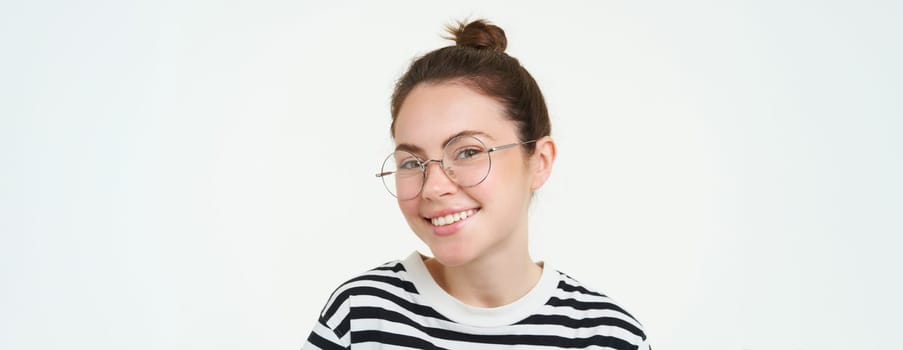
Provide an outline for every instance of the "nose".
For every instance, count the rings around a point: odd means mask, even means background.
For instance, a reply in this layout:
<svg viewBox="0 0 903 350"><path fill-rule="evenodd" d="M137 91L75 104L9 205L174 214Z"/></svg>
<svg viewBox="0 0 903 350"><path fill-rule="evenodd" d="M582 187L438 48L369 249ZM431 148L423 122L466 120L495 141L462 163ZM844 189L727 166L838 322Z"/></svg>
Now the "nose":
<svg viewBox="0 0 903 350"><path fill-rule="evenodd" d="M447 175L443 169L444 165L441 161L435 160L426 161L425 168L425 177L422 192L421 194L424 199L437 199L443 196L455 193L458 186ZM436 167L431 167L432 162L436 164Z"/></svg>

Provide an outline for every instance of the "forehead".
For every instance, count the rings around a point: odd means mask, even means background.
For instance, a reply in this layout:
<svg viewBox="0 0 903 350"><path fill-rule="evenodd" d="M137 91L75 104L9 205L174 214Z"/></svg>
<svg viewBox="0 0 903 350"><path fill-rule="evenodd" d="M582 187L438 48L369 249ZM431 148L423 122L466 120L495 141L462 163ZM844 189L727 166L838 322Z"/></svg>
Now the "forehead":
<svg viewBox="0 0 903 350"><path fill-rule="evenodd" d="M486 134L485 138L496 139L514 140L516 132L514 123L506 118L504 106L495 100L480 93L467 85L453 83L421 84L412 89L401 106L395 124L395 138L396 144L412 145L425 150L442 149L445 139L464 131L474 131Z"/></svg>

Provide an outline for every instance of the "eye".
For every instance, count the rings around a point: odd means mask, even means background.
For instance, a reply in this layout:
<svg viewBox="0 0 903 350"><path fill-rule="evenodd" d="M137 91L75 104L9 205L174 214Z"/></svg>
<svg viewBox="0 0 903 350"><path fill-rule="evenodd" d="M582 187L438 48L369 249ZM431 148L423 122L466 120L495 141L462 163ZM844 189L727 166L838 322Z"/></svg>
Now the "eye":
<svg viewBox="0 0 903 350"><path fill-rule="evenodd" d="M404 170L417 169L421 167L422 162L416 159L406 159L408 160L403 160L398 167L400 170Z"/></svg>
<svg viewBox="0 0 903 350"><path fill-rule="evenodd" d="M472 158L478 155L483 152L481 149L477 148L467 148L458 151L455 156L456 161L457 160L464 160Z"/></svg>

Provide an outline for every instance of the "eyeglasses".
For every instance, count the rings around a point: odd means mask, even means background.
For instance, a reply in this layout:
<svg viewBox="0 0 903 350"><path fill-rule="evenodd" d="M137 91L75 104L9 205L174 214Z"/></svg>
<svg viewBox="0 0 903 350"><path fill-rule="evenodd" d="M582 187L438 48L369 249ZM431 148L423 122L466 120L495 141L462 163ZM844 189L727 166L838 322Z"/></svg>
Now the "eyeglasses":
<svg viewBox="0 0 903 350"><path fill-rule="evenodd" d="M406 151L398 150L390 154L384 161L380 172L375 175L382 180L389 193L400 200L407 200L412 199L420 195L426 179L426 170L431 162L437 163L449 179L459 186L464 187L471 187L481 184L488 176L492 166L491 154L494 152L536 142L536 140L514 143L489 148L478 138L468 135L463 135L454 138L448 142L444 148L442 160L424 160Z"/></svg>

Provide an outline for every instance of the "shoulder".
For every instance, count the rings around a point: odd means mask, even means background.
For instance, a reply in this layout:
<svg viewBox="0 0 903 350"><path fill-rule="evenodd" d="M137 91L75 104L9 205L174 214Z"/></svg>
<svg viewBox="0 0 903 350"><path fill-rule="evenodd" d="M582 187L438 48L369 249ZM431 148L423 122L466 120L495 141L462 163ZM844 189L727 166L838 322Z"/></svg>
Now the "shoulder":
<svg viewBox="0 0 903 350"><path fill-rule="evenodd" d="M395 288L410 292L416 292L413 285L405 277L407 272L401 260L393 260L373 268L357 275L345 281L337 287L336 292L347 290L351 290L357 293L365 293L370 290L375 289Z"/></svg>
<svg viewBox="0 0 903 350"><path fill-rule="evenodd" d="M349 343L348 333L350 329L351 309L356 299L370 299L363 302L369 304L379 304L380 302L403 303L410 298L410 294L417 294L416 289L413 284L405 279L406 269L400 260L388 262L359 274L340 284L332 293L318 316L318 321L308 341L322 349L325 345L332 344L346 347Z"/></svg>
<svg viewBox="0 0 903 350"><path fill-rule="evenodd" d="M408 294L417 294L417 290L414 285L406 279L406 270L401 260L396 260L387 262L357 275L340 284L332 293L320 314L320 318L326 320L332 319L339 310L348 307L352 298L362 296L392 300L401 299L408 299Z"/></svg>
<svg viewBox="0 0 903 350"><path fill-rule="evenodd" d="M597 327L603 332L612 334L629 341L634 344L640 344L640 349L644 348L643 344L647 342L645 331L641 323L619 303L599 290L589 286L562 272L555 271L558 275L558 282L557 287L548 301L547 305L564 314L570 319L576 320L580 327Z"/></svg>

